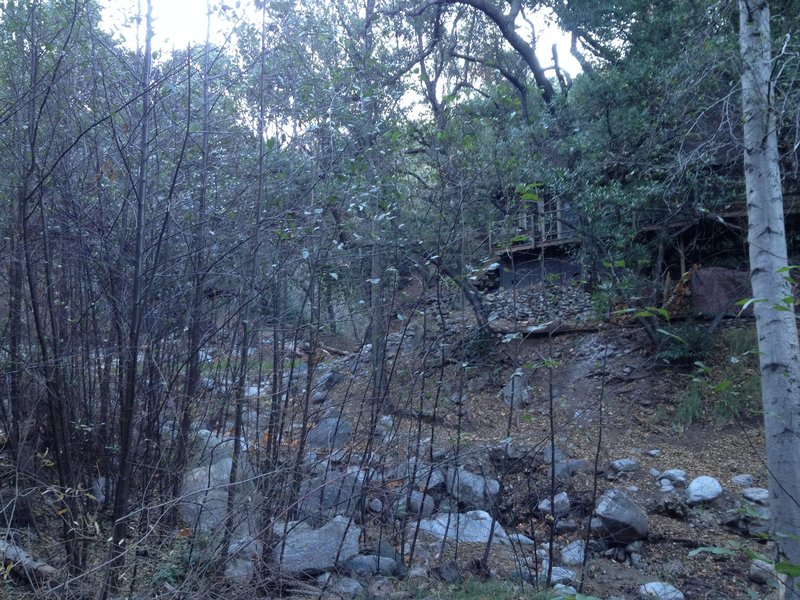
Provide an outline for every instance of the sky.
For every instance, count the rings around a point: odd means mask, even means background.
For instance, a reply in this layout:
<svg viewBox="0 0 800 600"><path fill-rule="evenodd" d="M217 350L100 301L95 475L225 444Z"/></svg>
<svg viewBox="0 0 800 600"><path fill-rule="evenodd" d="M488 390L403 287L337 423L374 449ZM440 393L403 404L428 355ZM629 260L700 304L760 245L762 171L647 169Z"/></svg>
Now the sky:
<svg viewBox="0 0 800 600"><path fill-rule="evenodd" d="M164 51L184 48L191 42L201 42L205 40L206 26L206 0L153 0L154 34L153 45L155 50ZM537 55L544 66L552 64L551 45L556 42L562 67L573 75L580 73L580 67L569 52L570 42L568 35L549 22L544 13L533 14L533 20L537 25L538 33ZM123 37L127 46L132 49L136 47L136 36L133 16L137 15L137 2L141 2L143 10L145 5L145 0L102 0L104 11L103 23L105 28ZM212 19L212 41L220 43L231 26L222 16L214 15ZM253 7L253 0L242 0L242 8ZM231 15L235 12L244 12L231 10L224 14ZM229 4L233 5L237 4L236 0L229 0Z"/></svg>

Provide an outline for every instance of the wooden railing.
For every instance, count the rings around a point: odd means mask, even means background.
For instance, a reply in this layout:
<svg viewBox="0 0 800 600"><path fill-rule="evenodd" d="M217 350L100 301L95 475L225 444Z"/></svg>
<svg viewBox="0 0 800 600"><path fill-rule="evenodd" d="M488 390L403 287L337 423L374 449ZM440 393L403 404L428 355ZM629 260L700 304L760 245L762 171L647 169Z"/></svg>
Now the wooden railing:
<svg viewBox="0 0 800 600"><path fill-rule="evenodd" d="M489 243L494 252L503 252L533 249L570 242L574 239L574 230L569 224L569 212L568 207L563 207L560 201L536 202L532 211L522 212L507 216L504 220L489 228Z"/></svg>

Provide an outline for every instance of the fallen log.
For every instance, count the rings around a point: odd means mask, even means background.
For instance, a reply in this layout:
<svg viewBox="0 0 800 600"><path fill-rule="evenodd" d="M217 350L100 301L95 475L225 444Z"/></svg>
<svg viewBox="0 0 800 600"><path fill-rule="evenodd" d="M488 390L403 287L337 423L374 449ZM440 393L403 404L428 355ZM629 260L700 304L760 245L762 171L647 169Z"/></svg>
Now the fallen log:
<svg viewBox="0 0 800 600"><path fill-rule="evenodd" d="M491 332L498 334L513 335L518 335L524 338L577 333L585 333L596 332L607 327L607 323L599 322L573 323L574 322L552 322L536 325L530 325L527 323L515 324L512 322L499 321L488 324Z"/></svg>
<svg viewBox="0 0 800 600"><path fill-rule="evenodd" d="M18 547L15 543L7 541L0 540L0 557L5 573L9 572L18 577L32 583L41 583L49 580L55 577L59 571L56 568L46 563L35 558L28 552Z"/></svg>

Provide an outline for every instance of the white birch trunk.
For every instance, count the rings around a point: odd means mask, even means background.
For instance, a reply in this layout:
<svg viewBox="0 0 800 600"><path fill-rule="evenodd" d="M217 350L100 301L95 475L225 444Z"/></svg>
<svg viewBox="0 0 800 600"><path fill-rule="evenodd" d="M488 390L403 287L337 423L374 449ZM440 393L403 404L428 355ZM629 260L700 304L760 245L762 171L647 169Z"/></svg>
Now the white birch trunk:
<svg viewBox="0 0 800 600"><path fill-rule="evenodd" d="M740 46L743 63L742 85L744 158L749 228L748 235L751 277L758 339L770 493L771 531L776 546L777 560L800 566L800 351L790 283L787 277L787 253L775 116L772 104L772 83L771 40L768 2L764 0L739 0L740 18ZM784 593L787 598L800 598L800 578L787 577Z"/></svg>

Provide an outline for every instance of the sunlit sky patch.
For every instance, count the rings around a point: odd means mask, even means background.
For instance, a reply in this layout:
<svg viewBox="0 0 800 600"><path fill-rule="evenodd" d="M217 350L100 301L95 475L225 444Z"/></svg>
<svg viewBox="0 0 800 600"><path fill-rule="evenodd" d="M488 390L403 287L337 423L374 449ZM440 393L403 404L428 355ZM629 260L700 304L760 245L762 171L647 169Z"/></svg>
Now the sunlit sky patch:
<svg viewBox="0 0 800 600"><path fill-rule="evenodd" d="M205 40L207 21L207 0L153 0L154 35L153 47L161 52L184 48L191 43L201 43ZM552 24L543 11L533 14L533 20L537 25L537 55L544 66L552 65L551 46L556 43L562 68L575 76L581 69L569 51L569 36ZM137 48L136 16L141 2L141 11L145 10L146 0L101 0L104 7L103 26L122 39L127 48L133 49ZM211 33L213 43L221 43L233 26L232 19L249 16L257 23L256 11L252 0L243 0L237 9L235 0L229 0L230 7L224 10L216 8L212 16ZM223 4L216 0L211 3L217 6ZM140 36L143 41L143 26Z"/></svg>

